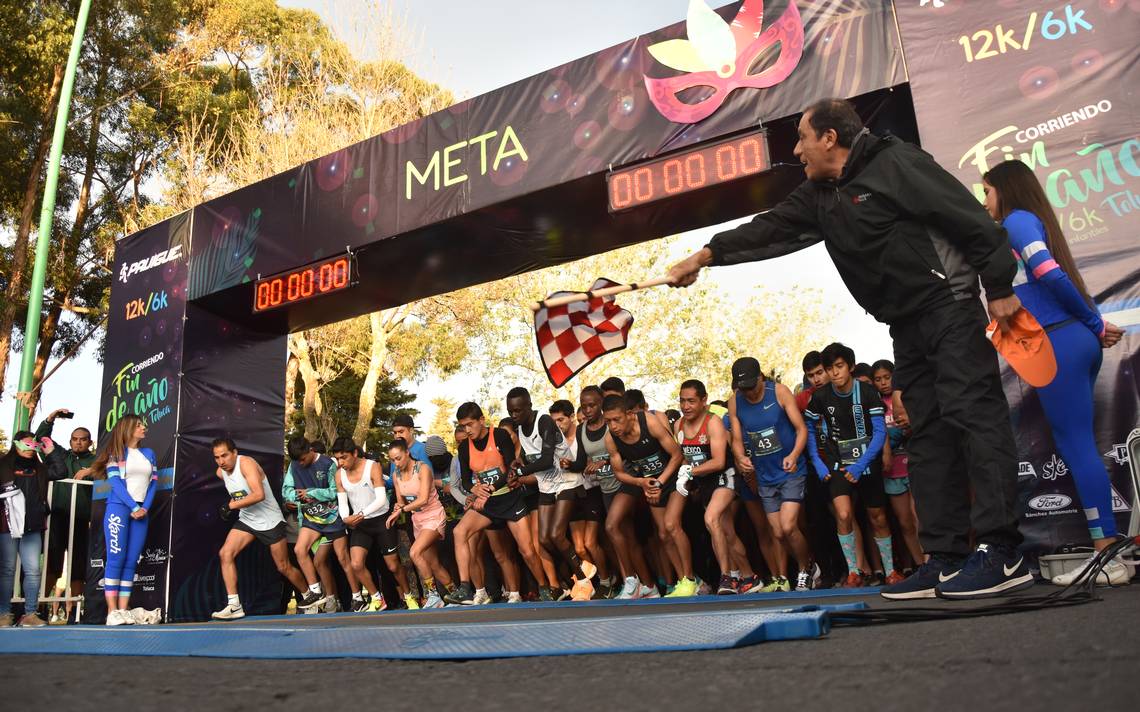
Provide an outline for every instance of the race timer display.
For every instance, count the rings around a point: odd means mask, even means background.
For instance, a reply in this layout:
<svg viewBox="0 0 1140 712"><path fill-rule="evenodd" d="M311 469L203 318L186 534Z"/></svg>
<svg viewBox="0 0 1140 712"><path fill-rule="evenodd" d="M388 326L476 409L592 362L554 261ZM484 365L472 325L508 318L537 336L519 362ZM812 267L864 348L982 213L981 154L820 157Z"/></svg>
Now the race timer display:
<svg viewBox="0 0 1140 712"><path fill-rule="evenodd" d="M611 171L607 176L609 211L616 212L759 173L772 167L763 130L701 146L635 165Z"/></svg>
<svg viewBox="0 0 1140 712"><path fill-rule="evenodd" d="M273 276L260 279L255 284L253 312L257 313L296 303L326 294L343 290L352 284L353 263L351 255L341 255Z"/></svg>

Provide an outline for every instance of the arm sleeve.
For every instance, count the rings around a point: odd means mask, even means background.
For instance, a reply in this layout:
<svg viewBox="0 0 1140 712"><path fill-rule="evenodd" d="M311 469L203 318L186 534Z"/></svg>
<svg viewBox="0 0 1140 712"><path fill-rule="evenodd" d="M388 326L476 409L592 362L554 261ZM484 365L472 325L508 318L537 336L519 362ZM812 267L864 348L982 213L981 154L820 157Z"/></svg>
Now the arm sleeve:
<svg viewBox="0 0 1140 712"><path fill-rule="evenodd" d="M853 475L862 475L869 467L872 461L881 455L886 435L885 419L880 408L878 413L872 413L872 437L870 443L858 460L849 468Z"/></svg>
<svg viewBox="0 0 1140 712"><path fill-rule="evenodd" d="M539 429L542 442L542 447L539 457L533 462L523 465L522 475L528 475L554 468L554 450L561 440L561 433L550 417L544 414L539 416L535 427Z"/></svg>
<svg viewBox="0 0 1140 712"><path fill-rule="evenodd" d="M158 486L158 471L153 451L147 450L142 451L150 463L152 469L150 481L141 507L149 511L152 505Z"/></svg>
<svg viewBox="0 0 1140 712"><path fill-rule="evenodd" d="M494 442L499 451L505 465L509 468L510 464L515 459L514 442L511 438L510 434L504 430L496 428L493 431Z"/></svg>
<svg viewBox="0 0 1140 712"><path fill-rule="evenodd" d="M805 181L786 198L770 210L755 216L752 220L729 230L714 235L707 246L713 254L712 265L728 265L774 258L806 248L822 240L818 232L815 217L814 195L816 188L809 181Z"/></svg>
<svg viewBox="0 0 1140 712"><path fill-rule="evenodd" d="M281 490L283 499L288 502L297 503L297 499L296 490L294 484L292 469L292 465L290 464L284 476Z"/></svg>
<svg viewBox="0 0 1140 712"><path fill-rule="evenodd" d="M469 450L467 444L459 444L457 458L459 462L459 480L463 489L469 494L473 484L473 474L470 465Z"/></svg>
<svg viewBox="0 0 1140 712"><path fill-rule="evenodd" d="M995 223L978 201L963 184L934 161L930 155L916 147L904 143L904 148L884 152L879 158L889 158L891 197L902 210L937 227L947 239L961 251L965 260L978 274L988 299L1004 298L1013 294L1012 284L1016 271L1016 264L1009 250L1005 231Z"/></svg>
<svg viewBox="0 0 1140 712"><path fill-rule="evenodd" d="M462 504L470 495L469 490L464 486L462 466L459 458L457 456L453 461L450 469L448 483L450 487L453 498L458 502Z"/></svg>
<svg viewBox="0 0 1140 712"><path fill-rule="evenodd" d="M34 435L37 441L44 437L50 437L53 429L53 422L46 419L37 426Z"/></svg>
<svg viewBox="0 0 1140 712"><path fill-rule="evenodd" d="M338 491L337 495L338 509L338 513L342 520L347 519L351 514L347 493Z"/></svg>
<svg viewBox="0 0 1140 712"><path fill-rule="evenodd" d="M1005 220L1004 224L1009 234L1010 243L1024 264L1027 272L1037 281L1044 285L1071 316L1077 319L1099 337L1104 333L1104 321L1098 312L1088 304L1069 277L1054 259L1048 249L1044 227L1035 215L1021 210L1012 212Z"/></svg>
<svg viewBox="0 0 1140 712"><path fill-rule="evenodd" d="M820 479L826 477L828 473L828 468L821 458L817 447L812 446L808 448L809 452L809 457L816 472ZM808 431L808 440L809 444L817 442L816 427L816 421L815 417L809 417L805 420ZM807 411L804 415L808 415Z"/></svg>
<svg viewBox="0 0 1140 712"><path fill-rule="evenodd" d="M382 486L373 487L374 497L373 501L368 505L364 509L361 513L366 517L376 512L386 508L388 505L388 497L386 487ZM342 513L342 518L345 516Z"/></svg>
<svg viewBox="0 0 1140 712"><path fill-rule="evenodd" d="M126 483L118 463L108 461L106 469L107 476L111 489L111 497L115 498L121 504L127 507L132 511L137 509L138 505L131 496L127 488Z"/></svg>

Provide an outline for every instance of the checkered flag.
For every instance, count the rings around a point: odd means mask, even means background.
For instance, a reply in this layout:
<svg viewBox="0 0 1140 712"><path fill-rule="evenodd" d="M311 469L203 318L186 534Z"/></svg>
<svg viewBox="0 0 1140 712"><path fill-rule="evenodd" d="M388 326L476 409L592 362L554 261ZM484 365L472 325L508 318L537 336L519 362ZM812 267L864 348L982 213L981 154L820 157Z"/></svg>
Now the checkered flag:
<svg viewBox="0 0 1140 712"><path fill-rule="evenodd" d="M594 294L600 290L624 286L607 279L599 278L584 296L588 298L554 306L542 306L536 310L534 317L536 338L540 356L549 379L555 387L561 387L593 361L602 355L625 348L633 319L631 314L617 305L613 296L599 296ZM582 293L560 291L550 295L544 303L573 295Z"/></svg>

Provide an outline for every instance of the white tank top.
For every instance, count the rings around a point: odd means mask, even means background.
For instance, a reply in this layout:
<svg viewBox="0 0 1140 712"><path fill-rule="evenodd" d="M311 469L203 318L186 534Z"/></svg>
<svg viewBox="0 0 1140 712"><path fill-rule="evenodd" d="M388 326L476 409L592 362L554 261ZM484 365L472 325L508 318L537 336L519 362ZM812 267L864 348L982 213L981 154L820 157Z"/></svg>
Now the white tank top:
<svg viewBox="0 0 1140 712"><path fill-rule="evenodd" d="M256 531L269 531L284 521L280 508L274 498L266 475L262 472L261 485L264 495L264 499L256 504L238 509L239 520ZM222 470L223 481L228 492L233 500L239 500L249 495L249 485L241 471L241 462L242 456L238 455L235 461L234 472L228 472Z"/></svg>
<svg viewBox="0 0 1140 712"><path fill-rule="evenodd" d="M338 469L338 475L341 485L347 496L353 513L363 512L377 497L371 481L370 475L372 467L375 463L370 460L365 460L363 474L357 482L353 483L349 480L347 471L342 468ZM367 516L366 519L371 519L386 514L389 509L386 490L381 490L385 492L383 497L384 503L381 508Z"/></svg>
<svg viewBox="0 0 1140 712"><path fill-rule="evenodd" d="M549 494L557 494L563 491L584 485L585 481L581 474L562 470L559 462L560 452L566 452L570 449L563 436L560 443L555 447L553 468L534 473L538 480L539 492ZM538 414L532 431L529 436L525 435L522 428L518 428L518 435L524 459L528 464L538 458L541 454L543 445L539 422L543 416ZM555 424L551 423L551 427L558 428Z"/></svg>

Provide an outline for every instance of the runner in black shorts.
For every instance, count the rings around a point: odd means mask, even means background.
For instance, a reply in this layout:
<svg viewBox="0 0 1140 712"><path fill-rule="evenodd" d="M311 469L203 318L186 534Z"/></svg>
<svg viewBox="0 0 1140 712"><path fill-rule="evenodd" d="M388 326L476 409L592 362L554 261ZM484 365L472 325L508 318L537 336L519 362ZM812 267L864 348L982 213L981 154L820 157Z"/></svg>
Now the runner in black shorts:
<svg viewBox="0 0 1140 712"><path fill-rule="evenodd" d="M516 475L507 468L515 458L514 442L505 430L488 428L482 409L472 401L459 406L455 417L469 435L459 450L460 468L465 488L473 494L476 502L466 512L454 531L456 561L461 583L455 590L444 596L446 603L469 605L474 603L476 592L471 584L469 537L471 533L486 529L496 521L504 521L515 541L520 554L537 581L543 572L534 546L527 506ZM517 570L513 576L503 565L509 599L519 597Z"/></svg>
<svg viewBox="0 0 1140 712"><path fill-rule="evenodd" d="M377 545L386 565L398 581L404 574L398 555L398 540L396 532L387 526L386 520L390 507L381 464L357 455L360 450L351 438L341 437L333 443L331 452L339 467L336 474L338 512L349 532L350 564L354 574L365 590L353 592L353 610L357 612L374 612L386 610L387 604L367 564L368 553Z"/></svg>
<svg viewBox="0 0 1140 712"><path fill-rule="evenodd" d="M809 431L809 442L815 439L817 429L823 432L822 445L827 463L815 448L806 448L821 481L827 482L835 511L839 539L848 564L849 573L845 585L849 587L862 586L864 574L857 569L852 493L857 491L867 511L885 567L894 572L890 532L884 508L885 502L881 455L886 436L884 409L879 395L873 386L854 379L852 370L855 359L853 349L834 342L822 351L822 360L831 378L831 384L815 391L804 413Z"/></svg>
<svg viewBox="0 0 1140 712"><path fill-rule="evenodd" d="M607 396L601 405L608 429L606 443L614 473L622 485L607 515L606 530L614 545L624 572L628 572L620 598L655 597L659 595L656 589L644 583L652 580L649 569L633 571L633 560L629 552L639 547L630 527L629 519L639 501L648 502L659 537L673 560L677 558L665 529L665 510L669 497L675 490L675 476L684 459L680 448L666 425L659 419L630 409L624 398L617 396Z"/></svg>

